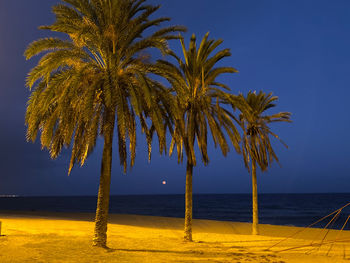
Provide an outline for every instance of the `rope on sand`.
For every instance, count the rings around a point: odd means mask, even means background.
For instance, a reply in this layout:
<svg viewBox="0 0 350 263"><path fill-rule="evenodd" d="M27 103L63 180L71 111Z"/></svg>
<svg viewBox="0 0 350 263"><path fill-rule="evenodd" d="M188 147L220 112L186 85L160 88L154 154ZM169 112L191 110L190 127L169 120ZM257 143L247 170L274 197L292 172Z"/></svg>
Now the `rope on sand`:
<svg viewBox="0 0 350 263"><path fill-rule="evenodd" d="M350 201L349 203L327 215L318 220L304 228L301 229L289 236L283 239L269 247L265 250L269 250L274 247L288 240L305 231L318 223L322 222L322 221L331 216L334 215L331 219L326 225L323 229L327 229L321 241L319 242L315 242L316 238L313 239L312 242L306 245L302 245L293 247L286 248L281 250L276 250L274 251L279 252L302 248L311 247L311 249L304 253L309 253L316 248L318 252L321 246L326 244L330 244L330 247L325 255L329 255L330 252L333 247L334 243L342 241L350 241L346 239L339 239L339 238L348 222L350 218L350 214L347 218L341 229L337 234L336 238L333 240L325 241L326 238L329 233L335 222L339 217L340 213L344 210L343 209L350 205Z"/></svg>

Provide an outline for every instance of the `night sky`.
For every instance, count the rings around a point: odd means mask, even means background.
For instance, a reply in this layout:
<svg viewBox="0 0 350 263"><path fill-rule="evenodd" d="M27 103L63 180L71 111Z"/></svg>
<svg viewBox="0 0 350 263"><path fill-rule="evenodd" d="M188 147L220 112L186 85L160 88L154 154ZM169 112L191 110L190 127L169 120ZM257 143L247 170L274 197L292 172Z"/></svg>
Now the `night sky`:
<svg viewBox="0 0 350 263"><path fill-rule="evenodd" d="M327 192L350 192L350 141L348 136L350 128L349 102L350 90L350 0L329 1L311 0L282 1L278 0L261 1L239 0L214 1L210 0L151 0L162 5L156 16L170 16L173 24L187 25L188 31L185 35L187 44L193 32L199 40L208 30L213 38L221 38L225 41L220 48L231 48L232 56L221 63L237 68L240 73L222 77L223 81L231 87L233 93L246 93L250 90L272 92L279 97L278 105L273 111L291 111L293 123L274 124L270 127L288 144L289 150L277 143L273 143L282 167L276 163L265 173L258 172L258 189L260 193L304 193ZM67 176L69 150L64 151L57 160L50 160L48 152L42 149L38 142L34 144L26 142L24 120L28 91L24 84L27 72L36 64L38 58L26 61L23 55L26 46L33 40L48 36L49 32L36 29L40 25L53 23L54 18L50 8L59 0L0 0L0 194L35 195L97 195L102 147L100 142L83 167L76 165L70 176ZM155 150L150 164L147 160L147 152L144 135L138 135L136 166L124 176L119 165L116 142L114 148L111 194L150 194L185 193L185 164L178 165L176 157L161 156ZM194 170L194 193L250 193L251 179L243 164L242 157L232 149L226 158L210 142L209 149L210 164L206 167L200 163ZM170 45L179 53L180 47L176 40ZM167 181L166 185L161 184L163 180Z"/></svg>

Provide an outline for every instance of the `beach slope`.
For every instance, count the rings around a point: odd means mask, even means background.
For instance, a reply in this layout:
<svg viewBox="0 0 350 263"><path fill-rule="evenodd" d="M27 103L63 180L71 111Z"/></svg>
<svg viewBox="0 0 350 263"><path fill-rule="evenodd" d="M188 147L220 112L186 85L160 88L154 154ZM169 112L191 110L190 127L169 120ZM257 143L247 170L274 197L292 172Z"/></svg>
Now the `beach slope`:
<svg viewBox="0 0 350 263"><path fill-rule="evenodd" d="M130 215L111 215L108 227L108 250L91 247L91 241L94 227L93 214L75 213L21 212L8 212L0 212L0 221L2 221L2 235L0 239L0 262L4 263L11 262L143 262L260 262L321 262L350 262L350 236L349 231L331 231L316 229L306 229L294 227L266 225L261 225L261 235L257 236L250 235L251 224L245 223L226 222L207 220L194 220L194 243L183 242L183 219L148 216Z"/></svg>

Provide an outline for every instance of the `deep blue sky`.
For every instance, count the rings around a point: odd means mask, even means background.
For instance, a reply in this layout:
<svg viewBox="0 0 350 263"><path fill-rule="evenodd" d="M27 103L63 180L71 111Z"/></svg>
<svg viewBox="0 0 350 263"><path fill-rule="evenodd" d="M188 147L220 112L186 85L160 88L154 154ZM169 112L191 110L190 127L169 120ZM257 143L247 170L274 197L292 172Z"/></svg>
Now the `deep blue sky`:
<svg viewBox="0 0 350 263"><path fill-rule="evenodd" d="M292 111L293 124L277 124L271 127L289 146L288 150L275 143L282 167L275 164L264 174L259 173L258 188L261 193L319 192L350 192L350 141L348 136L350 129L350 118L348 104L350 93L350 0L329 1L311 0L282 1L278 0L261 1L237 0L223 1L201 0L152 0L151 3L163 3L157 16L170 16L173 24L187 25L186 44L193 32L200 38L209 30L211 37L225 39L221 48L231 48L232 57L224 60L223 64L236 67L240 73L222 78L235 93L261 89L267 92L271 91L280 98L274 111ZM33 144L25 142L24 114L29 93L24 86L26 74L36 61L25 61L23 53L27 44L40 37L46 37L49 32L37 30L38 25L51 23L54 18L50 8L58 0L1 0L0 5L0 194L39 195L93 195L97 194L101 155L101 143L95 150L83 168L75 167L71 175L67 176L68 150L57 161L50 160L48 151L41 151L39 143ZM155 151L151 164L147 162L144 137L139 136L136 165L126 176L122 174L117 155L114 156L111 194L140 194L183 193L185 182L185 165L178 165L174 157L161 156ZM194 169L194 193L250 193L250 177L244 168L242 158L233 151L225 158L211 144L209 151L211 162L207 167L200 165ZM179 42L171 45L179 51ZM167 185L162 185L161 180L167 180Z"/></svg>

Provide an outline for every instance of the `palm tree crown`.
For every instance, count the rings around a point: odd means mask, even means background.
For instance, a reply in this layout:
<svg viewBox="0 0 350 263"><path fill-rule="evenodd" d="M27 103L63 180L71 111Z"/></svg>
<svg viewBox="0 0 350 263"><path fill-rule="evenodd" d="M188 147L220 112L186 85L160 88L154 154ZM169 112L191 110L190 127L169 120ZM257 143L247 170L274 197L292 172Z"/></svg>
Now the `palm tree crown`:
<svg viewBox="0 0 350 263"><path fill-rule="evenodd" d="M229 49L224 49L212 54L215 49L222 43L222 40L208 40L209 32L203 38L198 49L196 46L196 36L192 35L188 50L186 47L183 38L180 39L184 57L184 61L173 52L169 52L171 56L175 58L178 66L166 61L158 60L158 66L162 69L163 75L170 82L172 89L175 93L172 111L172 115L176 122L170 152L176 144L177 146L179 161L183 161L183 148L190 164L196 166L196 159L194 147L195 140L197 142L204 165L210 161L207 152L207 143L208 127L209 127L215 146L219 145L224 155L226 155L229 149L223 130L227 133L230 139L233 143L237 151L239 151L239 146L240 136L232 120L232 114L221 104L227 101L228 94L221 89L229 90L228 86L217 81L216 78L223 73L235 73L239 71L231 67L219 67L215 65L222 59L231 55Z"/></svg>
<svg viewBox="0 0 350 263"><path fill-rule="evenodd" d="M45 52L38 64L28 75L27 84L33 91L29 100L26 116L27 132L27 140L35 140L38 130L42 130L41 137L42 146L49 149L52 158L56 158L64 145L68 146L73 139L72 155L69 169L69 173L75 162L83 164L87 156L94 148L98 135L104 131L104 127L108 122L107 118L116 114L120 162L126 169L126 141L128 136L130 142L131 166L134 162L135 156L136 134L135 116L139 117L143 130L147 132L146 117L150 117L154 126L160 137L160 148L164 147L165 141L163 122L161 117L164 111L158 102L162 92L161 86L147 76L149 63L142 51L152 47L160 49L164 54L167 50L167 40L178 37L171 33L185 28L175 26L163 28L143 38L144 31L169 20L168 18L148 19L160 6L144 5L145 0L64 0L64 4L59 4L53 7L56 18L55 24L40 28L68 34L69 39L49 38L41 39L30 44L25 53L27 60L40 53Z"/></svg>
<svg viewBox="0 0 350 263"><path fill-rule="evenodd" d="M238 107L241 109L240 120L241 127L243 131L242 142L242 151L246 168L250 171L249 163L252 159L258 164L262 171L265 171L273 160L279 161L271 145L270 139L270 135L279 140L283 145L287 146L277 135L271 131L269 124L275 122L291 122L290 117L292 113L286 112L282 112L270 115L263 115L267 109L277 106L273 103L279 98L276 96L272 96L272 93L266 94L264 92L260 91L257 95L256 92L249 92L245 98L241 93L238 97L240 101L234 105L242 105Z"/></svg>

